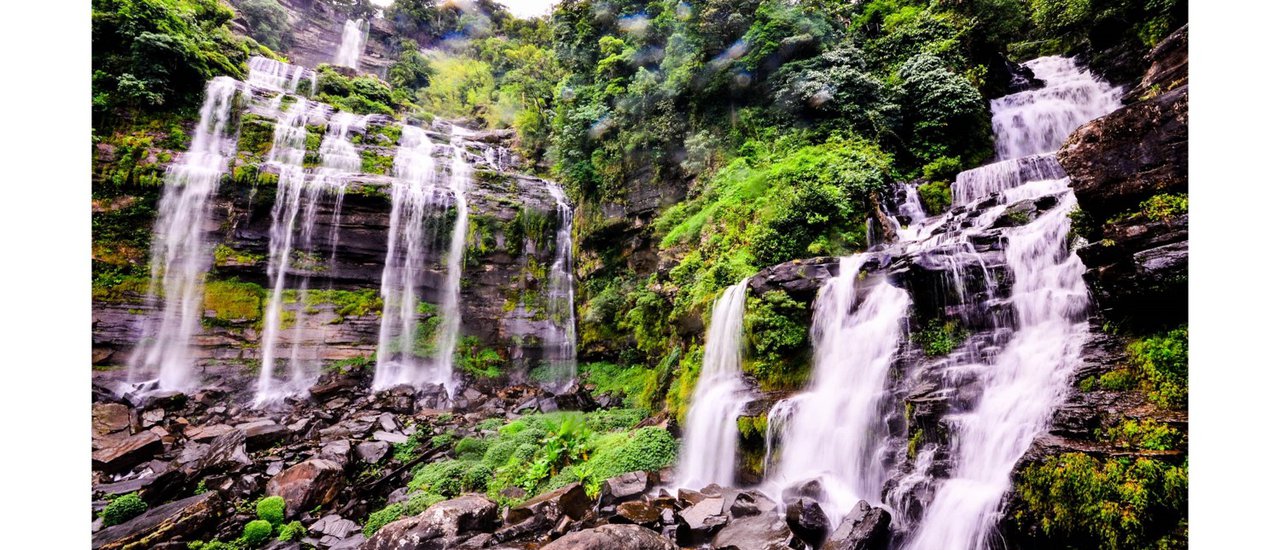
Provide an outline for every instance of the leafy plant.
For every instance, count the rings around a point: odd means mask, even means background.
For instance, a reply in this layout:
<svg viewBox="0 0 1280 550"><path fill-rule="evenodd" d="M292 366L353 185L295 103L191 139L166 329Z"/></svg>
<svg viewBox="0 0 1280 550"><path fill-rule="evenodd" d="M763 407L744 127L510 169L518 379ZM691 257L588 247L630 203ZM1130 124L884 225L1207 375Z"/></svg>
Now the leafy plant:
<svg viewBox="0 0 1280 550"><path fill-rule="evenodd" d="M119 496L114 499L102 510L101 515L104 526L110 526L123 523L141 514L146 511L148 507L146 503L135 492Z"/></svg>

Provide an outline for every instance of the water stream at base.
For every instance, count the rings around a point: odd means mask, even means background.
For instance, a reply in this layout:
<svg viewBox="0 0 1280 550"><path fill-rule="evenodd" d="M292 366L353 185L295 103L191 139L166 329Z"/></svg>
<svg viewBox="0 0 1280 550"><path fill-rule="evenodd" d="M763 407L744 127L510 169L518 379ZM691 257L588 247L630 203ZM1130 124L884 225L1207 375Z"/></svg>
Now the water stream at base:
<svg viewBox="0 0 1280 550"><path fill-rule="evenodd" d="M163 303L158 326L149 319L142 338L129 360L129 381L138 384L148 379L147 385L163 390L187 391L198 383L190 347L193 337L198 334L203 313L204 275L210 265L211 251L204 234L210 211L209 199L214 195L234 147L227 135L234 97L242 85L231 78L217 77L207 83L198 123L189 149L166 173L151 250L151 278L146 299L149 304Z"/></svg>
<svg viewBox="0 0 1280 550"><path fill-rule="evenodd" d="M748 396L748 389L742 377L742 340L743 316L748 279L744 279L736 285L726 288L714 304L711 322L708 328L701 370L690 404L684 428L684 443L681 448L678 469L678 486L700 488L713 483L723 486L733 485L738 434L737 421Z"/></svg>

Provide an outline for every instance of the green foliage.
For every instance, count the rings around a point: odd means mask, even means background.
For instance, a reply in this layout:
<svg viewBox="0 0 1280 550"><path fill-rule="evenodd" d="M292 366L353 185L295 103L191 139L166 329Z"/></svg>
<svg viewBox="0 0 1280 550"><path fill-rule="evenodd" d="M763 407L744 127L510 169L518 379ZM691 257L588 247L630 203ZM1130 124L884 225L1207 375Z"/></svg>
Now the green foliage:
<svg viewBox="0 0 1280 550"><path fill-rule="evenodd" d="M432 75L428 86L418 92L417 98L423 109L428 113L449 117L461 117L484 118L488 115L491 108L495 85L492 68L486 62L466 57L439 57L429 61Z"/></svg>
<svg viewBox="0 0 1280 550"><path fill-rule="evenodd" d="M637 408L614 408L612 409L602 409L585 414L586 427L595 432L609 432L630 429L647 417L648 410Z"/></svg>
<svg viewBox="0 0 1280 550"><path fill-rule="evenodd" d="M413 460L420 453L424 438L428 433L419 426L404 442L393 445L393 459L403 464ZM433 447L438 445L433 439L431 442Z"/></svg>
<svg viewBox="0 0 1280 550"><path fill-rule="evenodd" d="M401 44L401 51L396 62L388 68L388 82L397 90L415 91L424 87L428 84L432 75L432 69L426 57L419 52L417 43L410 40L403 40Z"/></svg>
<svg viewBox="0 0 1280 550"><path fill-rule="evenodd" d="M1141 386L1151 401L1161 407L1179 409L1185 409L1187 402L1188 331L1183 327L1165 333L1145 338L1130 345L1127 351L1131 368L1135 368L1141 380Z"/></svg>
<svg viewBox="0 0 1280 550"><path fill-rule="evenodd" d="M383 154L376 150L372 149L364 149L361 153L361 171L368 174L391 175L394 165L394 156Z"/></svg>
<svg viewBox="0 0 1280 550"><path fill-rule="evenodd" d="M240 15L245 19L250 35L261 44L275 50L287 49L292 43L291 26L287 11L281 6L277 0L243 0L237 3Z"/></svg>
<svg viewBox="0 0 1280 550"><path fill-rule="evenodd" d="M925 164L922 168L923 177L927 180L934 182L943 182L953 180L958 173L963 170L963 164L958 157L940 157Z"/></svg>
<svg viewBox="0 0 1280 550"><path fill-rule="evenodd" d="M391 88L388 84L370 75L351 77L343 75L332 66L327 64L322 64L316 67L317 91L317 99L335 106L341 109L361 114L380 114L393 115L396 102Z"/></svg>
<svg viewBox="0 0 1280 550"><path fill-rule="evenodd" d="M273 527L271 523L265 520L258 519L251 521L245 525L241 539L248 547L256 547L262 545L270 539L273 531Z"/></svg>
<svg viewBox="0 0 1280 550"><path fill-rule="evenodd" d="M1150 419L1146 418L1140 420L1126 419L1113 426L1103 429L1099 429L1099 436L1102 440L1112 442L1121 449L1128 449L1154 451L1165 451L1173 449L1181 443L1182 437L1178 431L1167 424Z"/></svg>
<svg viewBox="0 0 1280 550"><path fill-rule="evenodd" d="M657 370L638 365L622 366L611 363L598 362L579 365L579 374L582 381L593 387L592 394L596 396L609 395L621 397L627 407L644 411L652 410L655 395Z"/></svg>
<svg viewBox="0 0 1280 550"><path fill-rule="evenodd" d="M922 347L926 355L932 357L950 354L957 346L961 344L967 335L963 328L953 321L945 322L936 318L931 320L920 330L912 334L912 338Z"/></svg>
<svg viewBox="0 0 1280 550"><path fill-rule="evenodd" d="M261 317L265 290L257 284L233 280L215 280L206 282L204 291L203 304L204 311L213 313L205 318L206 322L219 326L247 322L257 322Z"/></svg>
<svg viewBox="0 0 1280 550"><path fill-rule="evenodd" d="M809 312L806 305L795 300L781 290L767 291L762 297L748 296L743 322L747 353L743 368L744 372L755 378L763 390L794 389L802 386L808 374L809 340Z"/></svg>
<svg viewBox="0 0 1280 550"><path fill-rule="evenodd" d="M218 75L242 77L251 42L232 33L228 24L236 13L218 0L95 0L92 4L92 75L94 126L99 129L120 117L128 118L138 111L189 107L199 102L206 81Z"/></svg>
<svg viewBox="0 0 1280 550"><path fill-rule="evenodd" d="M496 350L485 346L478 337L467 335L459 339L455 351L455 364L468 374L480 378L496 378L502 374L501 367L503 359Z"/></svg>
<svg viewBox="0 0 1280 550"><path fill-rule="evenodd" d="M481 460L485 455L488 449L490 442L486 440L470 437L466 437L459 440L454 446L454 452L456 457L460 460L469 460L467 461Z"/></svg>
<svg viewBox="0 0 1280 550"><path fill-rule="evenodd" d="M415 470L413 477L407 486L413 491L421 490L428 493L437 494L447 497L455 497L463 492L462 478L470 466L470 463L457 460L447 460L423 465Z"/></svg>
<svg viewBox="0 0 1280 550"><path fill-rule="evenodd" d="M105 527L123 523L141 514L147 510L148 506L135 492L119 496L112 500L100 513Z"/></svg>
<svg viewBox="0 0 1280 550"><path fill-rule="evenodd" d="M285 500L279 496L268 496L259 500L256 506L256 512L259 519L267 521L274 526L279 526L284 522L286 505Z"/></svg>
<svg viewBox="0 0 1280 550"><path fill-rule="evenodd" d="M952 204L952 195L950 184L945 181L936 181L928 183L922 184L917 187L918 196L927 214L932 215L938 215L948 210Z"/></svg>
<svg viewBox="0 0 1280 550"><path fill-rule="evenodd" d="M1129 369L1119 369L1105 373L1098 377L1098 387L1104 390L1111 391L1124 391L1132 389L1136 387L1138 381Z"/></svg>
<svg viewBox="0 0 1280 550"><path fill-rule="evenodd" d="M943 157L955 157L970 165L977 164L992 153L992 140L989 128L990 114L987 103L973 84L948 69L946 63L936 55L923 53L908 59L898 71L902 94L912 100L904 104L903 120L910 152L922 162Z"/></svg>
<svg viewBox="0 0 1280 550"><path fill-rule="evenodd" d="M656 471L671 465L677 457L678 446L671 434L664 429L652 426L639 429L625 434L599 438L592 446L593 453L585 468L595 480L602 480L632 471Z"/></svg>
<svg viewBox="0 0 1280 550"><path fill-rule="evenodd" d="M286 542L297 541L303 538L307 534L307 530L300 521L294 521L280 526L277 538L278 541Z"/></svg>
<svg viewBox="0 0 1280 550"><path fill-rule="evenodd" d="M1174 545L1185 547L1185 525L1188 481L1186 466L1174 466L1147 458L1124 458L1100 460L1081 453L1068 453L1032 465L1019 474L1014 489L1023 502L1012 514L1014 520L1026 531L1046 540L1053 540L1056 547L1097 548L1168 548Z"/></svg>

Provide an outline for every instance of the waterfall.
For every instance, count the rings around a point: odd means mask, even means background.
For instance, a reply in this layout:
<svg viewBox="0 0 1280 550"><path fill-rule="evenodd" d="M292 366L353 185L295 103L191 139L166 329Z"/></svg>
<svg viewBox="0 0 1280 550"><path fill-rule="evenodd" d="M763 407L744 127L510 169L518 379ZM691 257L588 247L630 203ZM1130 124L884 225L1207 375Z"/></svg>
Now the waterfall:
<svg viewBox="0 0 1280 550"><path fill-rule="evenodd" d="M299 84L305 76L314 86L314 72L301 66L292 65L264 57L258 56L252 56L248 62L249 72L247 82L253 86L286 93L297 93Z"/></svg>
<svg viewBox="0 0 1280 550"><path fill-rule="evenodd" d="M423 350L416 349L420 331L418 294L429 244L428 215L442 210L447 203L445 195L438 189L437 147L420 127L404 126L393 166L392 202L387 252L381 279L381 295L384 303L378 341L377 360L373 389L380 390L399 384L420 384L442 378L432 365L424 365L417 357Z"/></svg>
<svg viewBox="0 0 1280 550"><path fill-rule="evenodd" d="M949 477L940 483L907 547L918 550L943 548L988 549L991 529L1000 514L1000 501L1010 487L1010 472L1038 434L1043 432L1069 384L1070 376L1079 363L1082 341L1087 331L1086 310L1089 295L1083 279L1084 267L1067 242L1070 225L1067 215L1076 202L1061 171L1027 173L1018 168L1019 177L992 183L992 179L1007 178L1013 169L984 167L957 178L956 196L978 200L991 191L1003 189L998 198L1003 203L1049 194L1059 196L1058 204L1027 224L1006 231L1005 259L1013 280L1010 300L1014 313L1014 333L991 363L978 372L979 398L972 410L948 417L953 467ZM1074 128L1117 107L1118 91L1061 57L1037 59L1027 64L1048 85L1043 89L1006 96L991 102L998 149L1001 159L1026 157L1056 149Z"/></svg>
<svg viewBox="0 0 1280 550"><path fill-rule="evenodd" d="M141 377L154 377L158 389L186 391L197 384L190 346L193 337L199 333L203 307L203 278L211 260L211 252L204 236L210 212L209 200L215 193L234 145L227 136L234 96L240 87L239 83L227 77L216 77L206 85L205 96L190 148L166 173L151 250L151 280L148 288L147 303L163 302L158 328L149 320L143 339L135 349L129 361L129 380L137 383Z"/></svg>
<svg viewBox="0 0 1280 550"><path fill-rule="evenodd" d="M556 202L558 222L555 246L555 257L548 274L547 313L550 322L544 338L544 348L548 350L548 360L554 385L560 389L567 387L577 376L576 347L576 323L575 318L572 243L573 210L568 204L563 190L553 182L546 181L547 190ZM495 153L494 158L501 158Z"/></svg>
<svg viewBox="0 0 1280 550"><path fill-rule="evenodd" d="M1042 153L1056 152L1071 132L1083 124L1119 108L1122 90L1107 84L1081 68L1070 58L1050 56L1032 60L1025 63L1045 85L1041 88L1008 95L991 101L992 123L995 134L997 158L1002 161Z"/></svg>
<svg viewBox="0 0 1280 550"><path fill-rule="evenodd" d="M341 42L335 56L333 64L354 69L359 69L359 64L364 50L367 26L363 20L349 20L344 23Z"/></svg>
<svg viewBox="0 0 1280 550"><path fill-rule="evenodd" d="M686 418L678 468L679 486L700 488L712 483L727 486L733 485L738 434L737 420L745 403L747 387L742 378L741 364L743 315L748 278L724 290L714 304L711 322L708 328L701 370Z"/></svg>
<svg viewBox="0 0 1280 550"><path fill-rule="evenodd" d="M778 493L793 485L813 478L821 479L826 493L821 504L829 517L840 518L860 500L879 503L881 488L888 474L881 455L885 429L880 407L885 398L887 376L899 344L910 301L906 291L890 284L884 277L860 281L859 273L868 256L858 254L840 259L839 274L823 284L815 303L811 333L814 344L813 374L807 390L779 403L771 414L771 423L785 419L778 462L766 471L766 480Z"/></svg>
<svg viewBox="0 0 1280 550"><path fill-rule="evenodd" d="M469 215L466 193L470 183L472 168L465 158L466 153L462 141L465 131L458 126L452 127L453 159L450 172L449 189L454 200L455 214L446 261L446 277L440 309L441 319L436 345L437 383L444 383L451 397L454 392L455 383L452 372L454 354L461 325L461 279L467 238Z"/></svg>
<svg viewBox="0 0 1280 550"><path fill-rule="evenodd" d="M382 279L384 310L379 339L378 364L373 387L378 391L398 384L442 384L451 396L456 385L453 369L453 360L461 324L461 282L468 230L467 194L472 172L463 141L468 131L453 126L450 146L435 146L420 128L405 126L394 166L397 182L393 190L391 224L388 240L388 251ZM442 212L451 198L455 213L445 263L444 282L439 294L440 302L435 335L429 351L417 347L420 332L417 290L427 247L426 219L429 212ZM447 189L439 189L437 149L451 153ZM417 359L428 351L431 358L426 364Z"/></svg>

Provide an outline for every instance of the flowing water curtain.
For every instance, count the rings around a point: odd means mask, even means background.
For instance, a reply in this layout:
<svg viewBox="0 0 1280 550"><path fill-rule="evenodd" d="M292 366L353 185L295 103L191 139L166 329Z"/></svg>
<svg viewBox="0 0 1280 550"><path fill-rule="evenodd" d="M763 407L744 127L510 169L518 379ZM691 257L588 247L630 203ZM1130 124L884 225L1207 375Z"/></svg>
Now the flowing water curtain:
<svg viewBox="0 0 1280 550"><path fill-rule="evenodd" d="M706 346L701 369L684 425L684 442L681 449L678 467L678 486L700 488L712 483L727 486L734 485L738 435L737 421L750 395L742 376L743 319L748 278L724 290L713 306L712 319L707 331Z"/></svg>
<svg viewBox="0 0 1280 550"><path fill-rule="evenodd" d="M564 390L577 378L576 339L572 243L573 211L560 186L548 180L545 186L555 202L558 222L553 263L548 274L547 307L548 324L544 337L544 347L547 351L552 385L557 390ZM493 159L501 158L490 149L486 157Z"/></svg>
<svg viewBox="0 0 1280 550"><path fill-rule="evenodd" d="M369 25L363 20L357 19L344 21L341 41L335 54L334 65L358 69L365 45Z"/></svg>
<svg viewBox="0 0 1280 550"><path fill-rule="evenodd" d="M216 77L207 84L198 124L189 149L166 173L151 251L151 280L148 288L147 303L160 307L160 319L147 318L141 340L129 359L129 381L133 383L152 382L157 389L186 391L199 385L191 350L192 340L200 331L200 320L203 314L203 279L210 266L212 252L203 231L210 214L210 198L216 193L220 179L235 148L228 135L235 95L241 91L241 83L226 77Z"/></svg>

